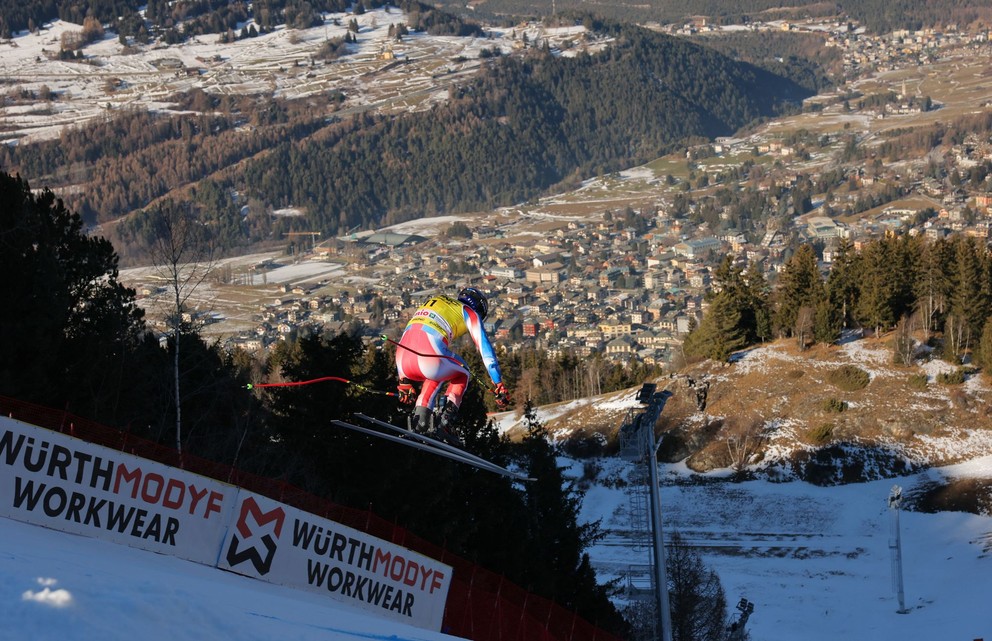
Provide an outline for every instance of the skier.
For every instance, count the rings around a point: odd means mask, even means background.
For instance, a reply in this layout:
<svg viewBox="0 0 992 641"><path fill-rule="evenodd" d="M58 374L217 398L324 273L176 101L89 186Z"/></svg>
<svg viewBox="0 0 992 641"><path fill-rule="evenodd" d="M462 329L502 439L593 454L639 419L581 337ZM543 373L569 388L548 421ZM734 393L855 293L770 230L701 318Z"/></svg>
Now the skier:
<svg viewBox="0 0 992 641"><path fill-rule="evenodd" d="M493 348L484 330L483 322L488 312L488 300L476 287L466 287L459 292L457 300L445 295L435 295L420 306L406 326L396 352L396 363L399 380L398 390L401 402L415 404L411 428L415 431L427 430L430 408L434 405L441 383L448 382L444 404L439 410L439 421L433 436L452 445L463 446L462 441L452 432L452 424L456 417L470 378L470 372L464 361L450 349L451 342L468 332L481 355L490 378L493 382L497 405L501 408L509 405L510 397L502 381L499 365ZM424 382L418 397L413 384L416 380Z"/></svg>

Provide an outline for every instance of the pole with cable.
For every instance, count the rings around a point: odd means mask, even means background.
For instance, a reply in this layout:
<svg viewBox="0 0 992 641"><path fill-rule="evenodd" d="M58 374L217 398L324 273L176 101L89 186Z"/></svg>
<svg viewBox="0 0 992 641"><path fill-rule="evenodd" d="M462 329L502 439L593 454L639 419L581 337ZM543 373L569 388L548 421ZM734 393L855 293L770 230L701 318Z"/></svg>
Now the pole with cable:
<svg viewBox="0 0 992 641"><path fill-rule="evenodd" d="M894 485L888 498L888 506L891 513L889 547L891 552L892 574L892 585L897 597L899 608L896 612L903 614L908 612L905 607L905 603L902 566L901 537L899 515L902 498L902 487Z"/></svg>
<svg viewBox="0 0 992 641"><path fill-rule="evenodd" d="M653 537L653 545L656 559L655 566L659 619L662 641L672 641L672 629L667 577L667 567L664 544L660 490L660 481L658 472L657 453L661 441L655 442L654 433L654 425L671 393L666 391L653 395L648 411L641 416L642 429L647 439L648 467L651 486L651 514Z"/></svg>

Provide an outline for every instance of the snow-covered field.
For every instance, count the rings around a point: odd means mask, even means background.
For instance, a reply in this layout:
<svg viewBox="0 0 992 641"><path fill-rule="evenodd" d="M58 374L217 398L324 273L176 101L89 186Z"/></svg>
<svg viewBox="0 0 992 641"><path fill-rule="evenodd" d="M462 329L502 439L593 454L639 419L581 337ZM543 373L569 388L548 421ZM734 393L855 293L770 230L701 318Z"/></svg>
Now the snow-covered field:
<svg viewBox="0 0 992 641"><path fill-rule="evenodd" d="M966 461L901 477L836 487L819 487L781 476L734 484L728 470L717 470L702 476L690 474L684 462L662 465L662 500L666 533L677 531L700 552L705 563L719 574L731 607L744 597L756 606L748 625L753 641L815 641L833 639L911 640L992 638L992 616L986 606L992 587L992 517L960 513L900 512L906 613L902 613L892 584L891 521L887 498L897 484L907 497L958 480L992 481L992 435L978 424L919 436L909 444L896 440L889 446L923 467L936 460ZM650 563L649 538L630 533L636 512L615 481L627 479L634 464L609 458L592 482L579 481L587 490L583 507L583 521L601 520L606 537L590 551L601 580L625 577L631 567ZM855 362L874 377L892 378L891 354L880 343L848 338L832 356L819 363L793 354L782 344L767 345L744 352L727 368L714 370L718 384L736 386L749 374L775 375L790 368L836 367L840 362ZM575 420L620 426L620 419L604 419L641 407L629 391L537 408L537 419L556 428ZM764 453L763 464L786 459L799 447L807 447L795 433L808 427L790 415L770 422L772 437ZM931 383L931 389L919 393L939 405L948 406L948 388ZM921 370L931 378L955 368L936 359L923 362ZM521 417L505 412L494 417L503 432L521 427ZM987 380L976 376L960 388L974 394L987 392ZM582 479L588 464L571 461L571 475ZM686 418L704 420L702 411ZM634 583L644 585L643 574Z"/></svg>
<svg viewBox="0 0 992 641"><path fill-rule="evenodd" d="M56 20L33 33L20 32L9 40L0 40L0 53L7 90L17 94L24 90L51 97L30 102L0 102L0 142L33 141L55 138L64 127L78 125L121 109L172 110L172 95L195 88L217 95L300 98L338 90L347 97L342 109L381 108L395 110L424 109L435 101L446 99L446 86L463 74L478 69L481 50L497 47L509 54L517 38L528 37L530 42L547 39L553 47L572 40L585 29L581 27L546 28L537 23L511 30L488 28L486 38L460 38L411 33L399 41L389 34L391 26L408 22L405 13L395 8L382 8L359 14L324 14L324 24L306 29L275 28L271 33L223 44L217 34L200 35L176 46L121 44L116 33L107 29L104 39L84 47L85 62L57 60L64 34L81 32L83 26ZM358 22L357 43L348 46L349 54L329 63L319 61L318 51L327 40L344 37L352 19Z"/></svg>
<svg viewBox="0 0 992 641"><path fill-rule="evenodd" d="M281 587L174 558L85 537L70 535L0 517L0 633L2 641L156 641L216 640L258 641L287 640L301 641L354 640L441 641L453 637L377 618L366 612L342 606L318 594Z"/></svg>
<svg viewBox="0 0 992 641"><path fill-rule="evenodd" d="M34 92L46 87L56 98L46 105L4 107L0 113L9 134L24 135L30 141L55 137L63 127L88 121L107 112L127 108L170 109L170 95L197 87L212 94L253 95L294 98L335 89L345 91L357 105L373 97L358 79L377 63L376 57L389 43L388 26L406 20L402 12L378 10L358 16L330 15L324 26L303 30L279 28L268 34L225 44L215 35L198 36L184 43L167 47L132 45L126 50L113 32L83 50L88 64L48 59L59 51L62 34L81 31L81 26L57 20L35 33L23 33L0 45L0 52L8 80ZM313 64L314 57L324 40L343 37L352 16L360 23L360 38L352 54L336 65ZM432 39L430 47L444 47L441 39ZM396 45L397 53L413 47Z"/></svg>
<svg viewBox="0 0 992 641"><path fill-rule="evenodd" d="M886 501L894 485L899 485L906 494L919 484L935 478L992 478L992 456L903 478L829 488L816 487L802 482L772 483L767 481L673 484L686 476L681 465L663 466L662 506L665 532L677 531L700 552L703 562L719 574L731 609L743 597L756 606L747 626L754 641L833 641L837 639L870 639L874 641L912 641L992 638L992 617L987 606L992 589L992 518L963 513L926 514L902 511L900 516L906 614L901 612L893 586L891 541L892 517ZM629 565L650 563L648 547L631 548L629 504L621 491L592 485L583 503L584 520L601 519L609 535L590 552L601 581L624 575ZM612 459L602 474L625 475L633 464ZM575 464L575 475L581 474L581 465Z"/></svg>

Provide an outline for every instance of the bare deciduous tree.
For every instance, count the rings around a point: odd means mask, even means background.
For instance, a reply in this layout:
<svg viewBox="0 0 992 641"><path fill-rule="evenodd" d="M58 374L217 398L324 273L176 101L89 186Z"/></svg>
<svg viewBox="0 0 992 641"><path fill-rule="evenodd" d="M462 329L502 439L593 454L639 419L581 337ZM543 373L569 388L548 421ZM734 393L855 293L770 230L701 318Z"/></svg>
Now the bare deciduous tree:
<svg viewBox="0 0 992 641"><path fill-rule="evenodd" d="M765 438L764 433L764 422L760 419L754 419L737 429L733 429L731 434L726 439L731 468L738 473L742 472L755 455L761 451Z"/></svg>
<svg viewBox="0 0 992 641"><path fill-rule="evenodd" d="M170 311L169 316L172 333L173 355L173 371L176 439L176 451L182 453L182 427L180 381L180 339L183 332L192 329L193 317L186 318L188 300L195 290L206 278L213 267L213 251L207 231L188 206L166 203L152 212L155 239L152 246L152 256L160 276L166 281L170 294Z"/></svg>
<svg viewBox="0 0 992 641"><path fill-rule="evenodd" d="M945 302L943 294L928 289L924 295L917 298L916 305L920 320L920 324L924 334L924 341L928 341L932 337L936 330L935 326L937 317L943 313Z"/></svg>
<svg viewBox="0 0 992 641"><path fill-rule="evenodd" d="M970 335L966 322L961 319L957 314L948 314L944 327L944 358L953 361L960 362L967 345Z"/></svg>
<svg viewBox="0 0 992 641"><path fill-rule="evenodd" d="M912 365L915 352L915 342L914 335L920 320L920 313L915 313L909 317L903 316L897 324L892 341L894 356L894 362L899 365L907 366Z"/></svg>
<svg viewBox="0 0 992 641"><path fill-rule="evenodd" d="M815 311L813 307L807 306L803 306L798 309L794 332L800 350L805 350L811 341L815 324Z"/></svg>

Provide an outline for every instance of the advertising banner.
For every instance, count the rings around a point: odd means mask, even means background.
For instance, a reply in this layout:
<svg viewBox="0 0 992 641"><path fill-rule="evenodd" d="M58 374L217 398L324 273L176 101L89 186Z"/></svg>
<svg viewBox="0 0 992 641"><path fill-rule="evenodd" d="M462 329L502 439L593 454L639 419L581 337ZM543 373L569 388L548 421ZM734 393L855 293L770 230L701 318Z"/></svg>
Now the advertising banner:
<svg viewBox="0 0 992 641"><path fill-rule="evenodd" d="M374 611L379 615L427 629L440 630L453 568L435 560L339 524L242 490L238 495L232 525L224 542L218 567L266 581L319 593L347 605Z"/></svg>
<svg viewBox="0 0 992 641"><path fill-rule="evenodd" d="M68 532L107 540L214 566L219 548L223 540L237 494L237 488L197 475L5 417L0 417L0 516Z"/></svg>

